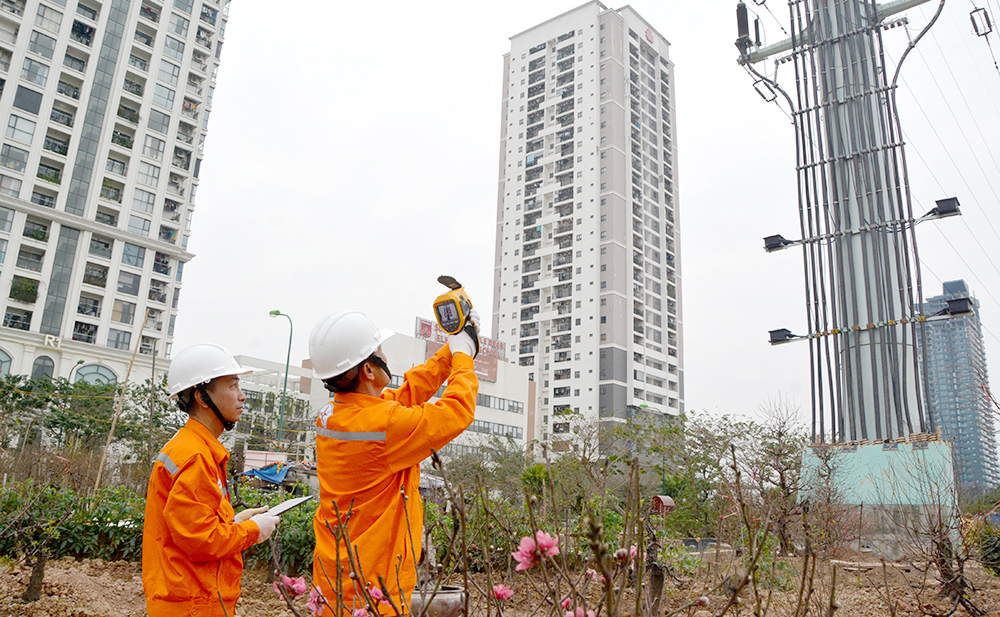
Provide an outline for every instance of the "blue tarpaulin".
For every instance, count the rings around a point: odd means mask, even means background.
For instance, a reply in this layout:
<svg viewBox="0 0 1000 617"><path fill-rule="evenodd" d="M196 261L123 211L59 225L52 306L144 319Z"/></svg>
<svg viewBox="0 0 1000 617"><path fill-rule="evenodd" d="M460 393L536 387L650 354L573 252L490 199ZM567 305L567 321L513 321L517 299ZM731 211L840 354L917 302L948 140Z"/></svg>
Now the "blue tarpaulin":
<svg viewBox="0 0 1000 617"><path fill-rule="evenodd" d="M297 467L303 467L302 463L298 462L278 462L260 468L247 470L241 475L257 477L265 481L276 484L282 484L285 478L290 469Z"/></svg>

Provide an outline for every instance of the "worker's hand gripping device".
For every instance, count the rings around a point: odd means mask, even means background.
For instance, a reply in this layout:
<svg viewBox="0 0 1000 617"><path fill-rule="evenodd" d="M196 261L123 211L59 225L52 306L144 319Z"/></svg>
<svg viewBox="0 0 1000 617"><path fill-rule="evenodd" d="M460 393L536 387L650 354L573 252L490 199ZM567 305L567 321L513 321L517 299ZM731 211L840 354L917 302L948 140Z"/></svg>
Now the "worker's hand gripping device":
<svg viewBox="0 0 1000 617"><path fill-rule="evenodd" d="M457 280L450 276L443 275L438 277L437 281L449 288L447 292L437 297L433 305L436 319L442 330L451 335L457 334L465 329L474 341L476 355L479 351L478 333L470 317L473 306L465 290Z"/></svg>

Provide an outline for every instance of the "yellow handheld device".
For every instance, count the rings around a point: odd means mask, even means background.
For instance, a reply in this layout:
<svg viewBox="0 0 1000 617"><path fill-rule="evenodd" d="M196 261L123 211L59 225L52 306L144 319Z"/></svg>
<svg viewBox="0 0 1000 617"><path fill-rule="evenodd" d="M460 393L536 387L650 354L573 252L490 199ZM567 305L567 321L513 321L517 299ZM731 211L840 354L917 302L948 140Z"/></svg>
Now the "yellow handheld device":
<svg viewBox="0 0 1000 617"><path fill-rule="evenodd" d="M450 335L456 335L464 329L468 330L475 344L477 355L479 350L478 334L469 317L473 307L468 295L460 283L451 276L442 275L437 278L438 282L448 287L449 291L437 297L433 305L435 316L440 328Z"/></svg>

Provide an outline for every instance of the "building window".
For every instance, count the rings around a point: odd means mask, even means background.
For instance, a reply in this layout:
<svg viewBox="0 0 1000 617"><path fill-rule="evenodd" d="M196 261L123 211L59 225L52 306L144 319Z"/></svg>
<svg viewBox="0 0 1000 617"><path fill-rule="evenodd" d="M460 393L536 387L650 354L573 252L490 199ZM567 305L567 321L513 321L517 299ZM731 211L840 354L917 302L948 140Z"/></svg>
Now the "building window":
<svg viewBox="0 0 1000 617"><path fill-rule="evenodd" d="M125 324L132 325L132 322L135 318L135 303L122 300L115 300L115 307L111 314L111 321L116 321Z"/></svg>
<svg viewBox="0 0 1000 617"><path fill-rule="evenodd" d="M117 375L109 368L99 365L90 364L79 368L75 374L75 382L82 381L89 384L100 385L112 384L117 382Z"/></svg>
<svg viewBox="0 0 1000 617"><path fill-rule="evenodd" d="M120 272L117 287L117 292L129 295L138 296L141 280L141 275L123 271Z"/></svg>
<svg viewBox="0 0 1000 617"><path fill-rule="evenodd" d="M165 148L165 141L148 135L144 139L143 154L156 160L162 160L163 153Z"/></svg>
<svg viewBox="0 0 1000 617"><path fill-rule="evenodd" d="M24 173L26 166L28 151L5 144L0 149L0 165L12 170Z"/></svg>
<svg viewBox="0 0 1000 617"><path fill-rule="evenodd" d="M170 116L156 110L150 110L149 118L147 124L148 129L164 135L168 133L170 122Z"/></svg>
<svg viewBox="0 0 1000 617"><path fill-rule="evenodd" d="M138 171L137 181L143 184L154 187L158 186L158 180L160 172L160 168L154 165L141 161L140 160Z"/></svg>
<svg viewBox="0 0 1000 617"><path fill-rule="evenodd" d="M22 181L16 178L0 175L0 194L8 195L14 197L18 197L21 189Z"/></svg>
<svg viewBox="0 0 1000 617"><path fill-rule="evenodd" d="M130 346L131 333L130 332L113 329L109 329L109 333L107 345L108 347L127 351Z"/></svg>
<svg viewBox="0 0 1000 617"><path fill-rule="evenodd" d="M141 217L130 215L129 219L128 230L132 233L149 237L150 221Z"/></svg>
<svg viewBox="0 0 1000 617"><path fill-rule="evenodd" d="M174 102L175 95L175 91L160 84L156 84L153 97L153 103L158 105L167 109L171 109Z"/></svg>
<svg viewBox="0 0 1000 617"><path fill-rule="evenodd" d="M36 31L32 31L29 41L29 50L42 56L48 59L52 59L54 52L56 42L53 38Z"/></svg>
<svg viewBox="0 0 1000 617"><path fill-rule="evenodd" d="M183 59L184 47L184 43L178 40L168 36L165 41L163 52L166 56L174 59L180 61Z"/></svg>
<svg viewBox="0 0 1000 617"><path fill-rule="evenodd" d="M32 121L15 115L11 115L8 124L6 133L6 137L25 144L30 144L33 137L33 133L37 124Z"/></svg>
<svg viewBox="0 0 1000 617"><path fill-rule="evenodd" d="M21 76L28 81L44 87L46 83L49 67L39 62L26 57Z"/></svg>
<svg viewBox="0 0 1000 617"><path fill-rule="evenodd" d="M81 72L85 71L86 62L84 60L71 55L68 53L64 55L63 65L74 70Z"/></svg>
<svg viewBox="0 0 1000 617"><path fill-rule="evenodd" d="M168 30L177 34L183 37L187 36L189 25L189 20L175 13L171 13Z"/></svg>
<svg viewBox="0 0 1000 617"><path fill-rule="evenodd" d="M62 13L43 4L40 4L35 19L35 24L44 29L57 33L61 25Z"/></svg>
<svg viewBox="0 0 1000 617"><path fill-rule="evenodd" d="M54 361L47 356L40 356L34 360L31 375L32 379L50 378L53 376L54 366Z"/></svg>
<svg viewBox="0 0 1000 617"><path fill-rule="evenodd" d="M142 268L144 264L144 258L145 248L125 242L123 250L122 259L123 264Z"/></svg>
<svg viewBox="0 0 1000 617"><path fill-rule="evenodd" d="M160 64L158 77L163 81L173 85L177 85L179 79L180 67L164 60Z"/></svg>
<svg viewBox="0 0 1000 617"><path fill-rule="evenodd" d="M156 197L155 194L141 189L136 189L133 196L132 208L147 213L152 213Z"/></svg>

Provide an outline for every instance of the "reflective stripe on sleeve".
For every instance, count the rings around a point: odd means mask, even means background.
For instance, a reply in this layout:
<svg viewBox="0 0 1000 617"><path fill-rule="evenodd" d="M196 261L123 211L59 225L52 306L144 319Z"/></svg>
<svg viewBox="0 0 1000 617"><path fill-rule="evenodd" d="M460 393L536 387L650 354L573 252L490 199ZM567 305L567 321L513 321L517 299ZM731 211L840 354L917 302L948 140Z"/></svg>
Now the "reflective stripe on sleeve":
<svg viewBox="0 0 1000 617"><path fill-rule="evenodd" d="M337 431L317 426L316 431L318 435L333 439L344 441L373 441L386 442L386 432L355 432Z"/></svg>
<svg viewBox="0 0 1000 617"><path fill-rule="evenodd" d="M164 464L164 466L171 475L175 475L179 471L179 467L163 452L160 452L156 459Z"/></svg>

